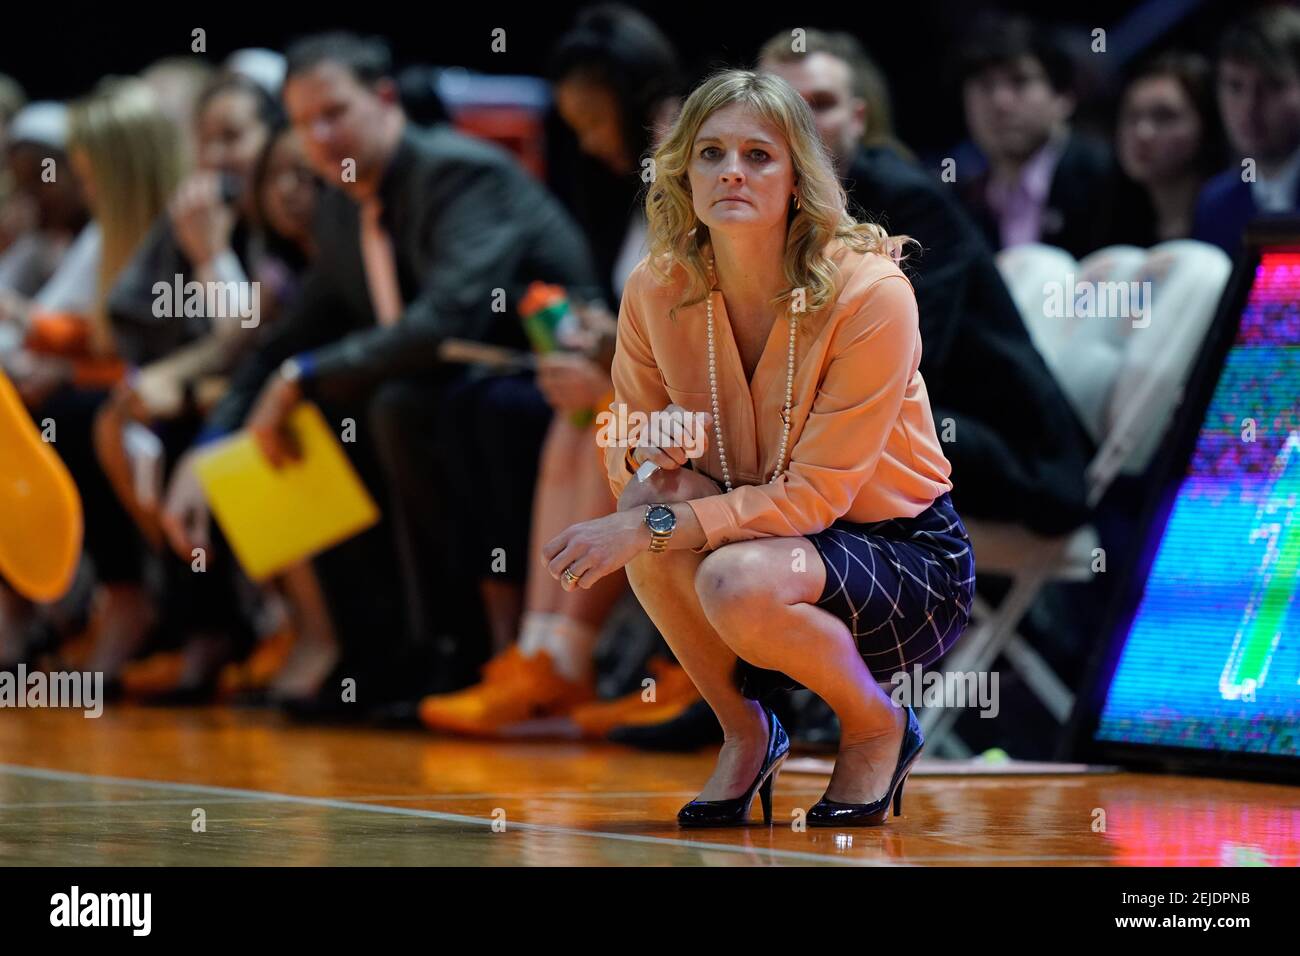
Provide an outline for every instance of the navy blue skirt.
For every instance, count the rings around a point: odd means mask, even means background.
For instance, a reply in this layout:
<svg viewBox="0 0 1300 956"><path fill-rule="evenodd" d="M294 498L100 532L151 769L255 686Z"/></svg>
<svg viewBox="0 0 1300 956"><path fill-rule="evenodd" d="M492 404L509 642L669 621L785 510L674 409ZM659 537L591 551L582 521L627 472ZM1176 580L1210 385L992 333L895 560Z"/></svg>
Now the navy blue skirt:
<svg viewBox="0 0 1300 956"><path fill-rule="evenodd" d="M861 523L839 520L823 531L807 536L816 547L826 568L826 583L817 605L833 614L847 625L868 668L879 683L888 683L894 673L934 662L950 649L970 621L975 575L973 550L965 528L946 493L916 517ZM799 689L801 685L780 672L761 669L742 661L738 670L742 692L753 700L772 689Z"/></svg>

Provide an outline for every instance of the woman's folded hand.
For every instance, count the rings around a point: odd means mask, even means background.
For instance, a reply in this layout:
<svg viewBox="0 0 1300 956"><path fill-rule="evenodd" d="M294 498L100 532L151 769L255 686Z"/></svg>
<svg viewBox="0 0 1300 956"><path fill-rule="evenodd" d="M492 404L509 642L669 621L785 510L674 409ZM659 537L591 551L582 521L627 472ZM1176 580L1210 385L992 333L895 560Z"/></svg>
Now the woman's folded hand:
<svg viewBox="0 0 1300 956"><path fill-rule="evenodd" d="M653 461L666 471L684 467L688 461L703 456L707 451L712 420L712 414L691 412L674 403L653 414L643 438L643 442L634 449L634 456L638 462Z"/></svg>

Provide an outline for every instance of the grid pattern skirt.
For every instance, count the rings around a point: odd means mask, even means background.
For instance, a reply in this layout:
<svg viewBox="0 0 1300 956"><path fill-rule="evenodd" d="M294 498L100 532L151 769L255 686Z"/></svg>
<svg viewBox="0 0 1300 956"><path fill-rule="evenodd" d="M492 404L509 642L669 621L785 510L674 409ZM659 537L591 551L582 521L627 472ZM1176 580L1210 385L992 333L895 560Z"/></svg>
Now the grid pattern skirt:
<svg viewBox="0 0 1300 956"><path fill-rule="evenodd" d="M861 523L838 520L825 530L807 536L818 550L826 569L826 582L817 604L843 621L853 636L866 665L878 682L888 683L894 673L937 661L952 647L970 620L975 576L973 549L965 528L946 493L916 517ZM798 689L801 685L782 673L757 668L742 661L738 669L742 692L754 700L772 688Z"/></svg>

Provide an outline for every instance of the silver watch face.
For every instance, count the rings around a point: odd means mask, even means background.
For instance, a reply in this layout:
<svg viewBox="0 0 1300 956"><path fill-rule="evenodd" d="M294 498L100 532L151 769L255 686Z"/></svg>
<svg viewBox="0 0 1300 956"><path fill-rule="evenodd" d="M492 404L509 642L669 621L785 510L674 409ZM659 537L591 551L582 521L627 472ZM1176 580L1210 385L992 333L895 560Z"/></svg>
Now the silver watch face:
<svg viewBox="0 0 1300 956"><path fill-rule="evenodd" d="M654 505L649 510L646 517L646 523L652 532L659 534L665 534L670 532L675 528L676 520L674 512L665 505Z"/></svg>

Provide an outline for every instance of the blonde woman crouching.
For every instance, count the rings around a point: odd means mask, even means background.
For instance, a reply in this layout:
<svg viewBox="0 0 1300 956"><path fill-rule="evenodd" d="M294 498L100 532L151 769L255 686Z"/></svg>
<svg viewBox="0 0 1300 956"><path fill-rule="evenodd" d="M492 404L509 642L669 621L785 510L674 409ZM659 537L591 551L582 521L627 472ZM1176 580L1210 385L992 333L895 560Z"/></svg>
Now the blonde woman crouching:
<svg viewBox="0 0 1300 956"><path fill-rule="evenodd" d="M772 785L790 746L782 725L760 697L771 686L806 686L833 707L843 731L827 794L806 815L813 826L876 826L900 811L903 783L924 742L913 712L895 705L880 685L894 673L942 657L962 632L970 615L974 574L971 544L950 499L950 465L941 449L919 367L921 344L913 289L898 264L906 239L854 220L806 104L783 79L744 71L725 71L708 78L688 98L673 129L654 154L655 177L646 195L651 251L631 275L621 305L614 365L615 408L631 413L679 412L681 425L606 446L609 481L620 502L616 514L573 525L543 546L548 569L566 588L587 587L622 568L650 617L719 719L725 736L716 767L700 795L677 814L681 826L745 825L756 793L770 824ZM659 467L646 481L635 473L647 461Z"/></svg>

